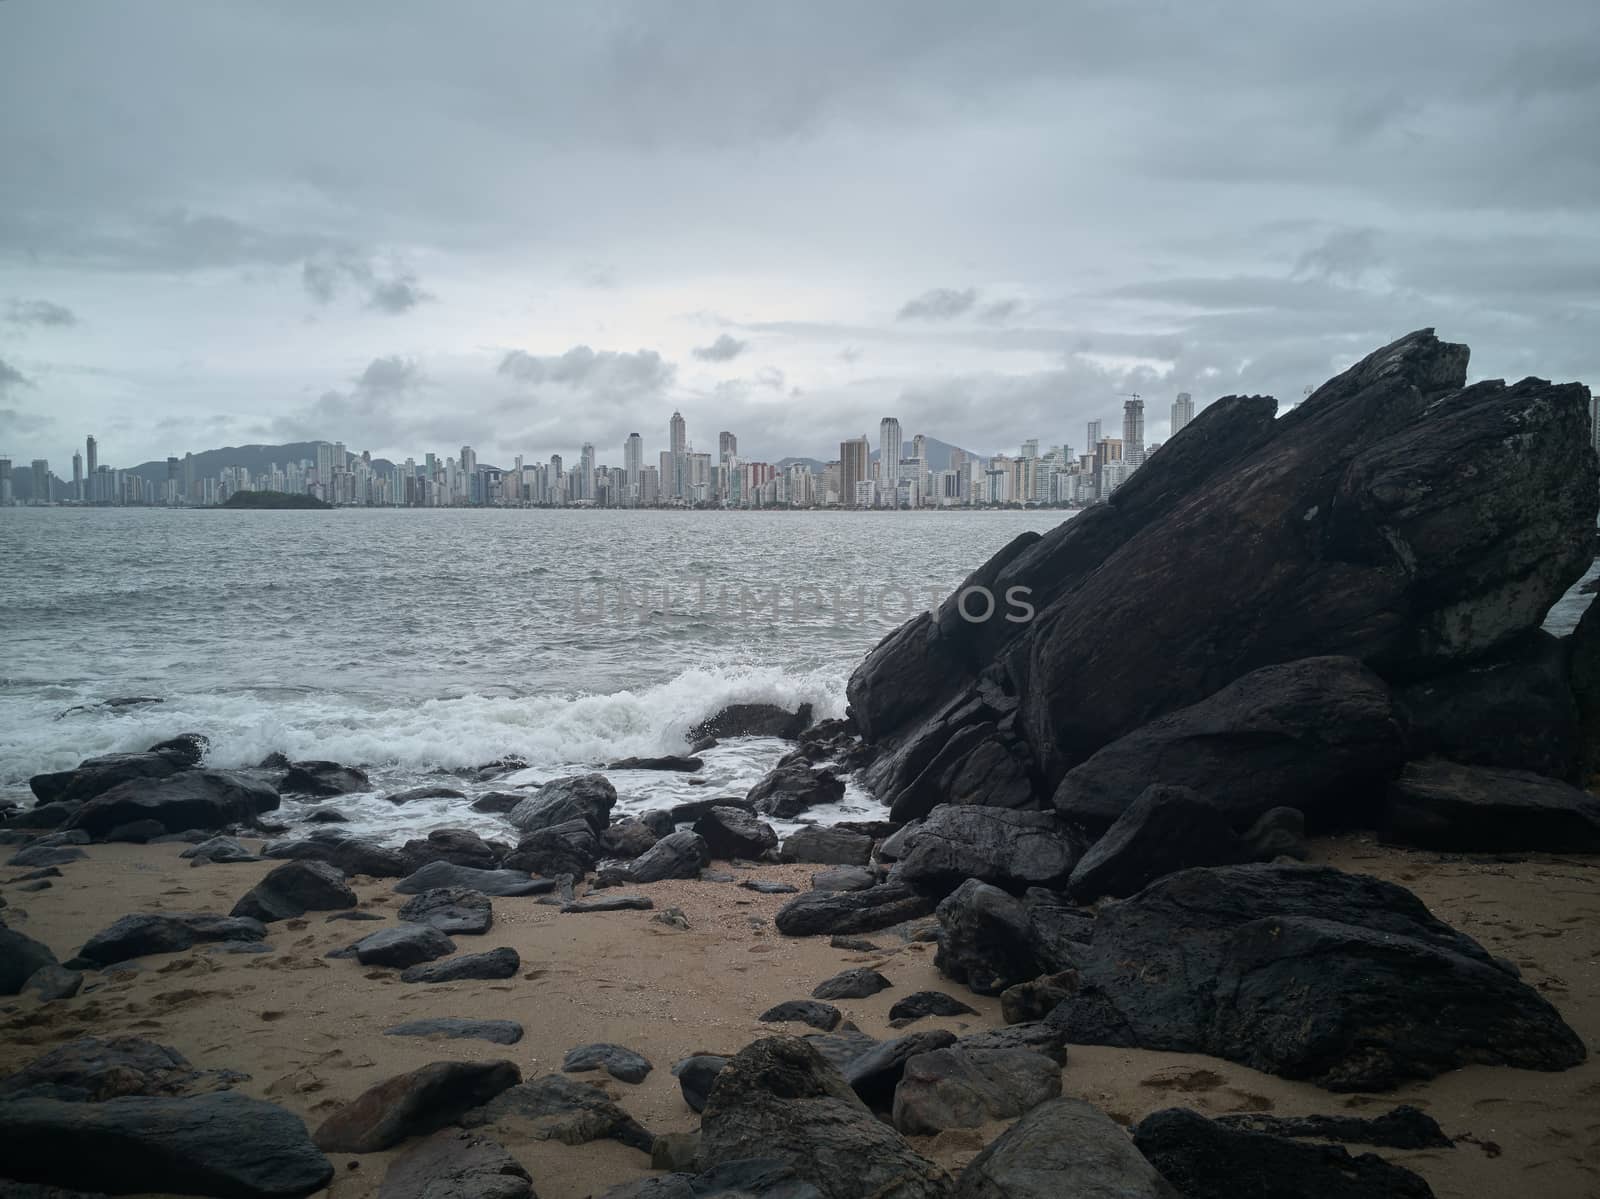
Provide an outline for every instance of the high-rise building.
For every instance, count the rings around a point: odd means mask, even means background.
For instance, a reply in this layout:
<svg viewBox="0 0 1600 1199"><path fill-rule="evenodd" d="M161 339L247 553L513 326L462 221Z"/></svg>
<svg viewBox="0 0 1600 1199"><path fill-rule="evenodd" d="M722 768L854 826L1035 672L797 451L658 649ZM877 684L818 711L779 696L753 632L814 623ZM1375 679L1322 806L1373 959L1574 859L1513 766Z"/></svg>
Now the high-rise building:
<svg viewBox="0 0 1600 1199"><path fill-rule="evenodd" d="M879 501L890 507L897 505L899 469L904 447L900 422L895 417L883 417L880 422L880 439L877 477Z"/></svg>
<svg viewBox="0 0 1600 1199"><path fill-rule="evenodd" d="M85 468L87 476L92 476L96 473L98 466L97 440L92 434L86 437L85 450Z"/></svg>
<svg viewBox="0 0 1600 1199"><path fill-rule="evenodd" d="M11 506L14 498L13 493L12 463L9 457L0 457L0 506Z"/></svg>
<svg viewBox="0 0 1600 1199"><path fill-rule="evenodd" d="M738 457L737 439L734 433L722 430L719 434L719 464L724 466L732 464Z"/></svg>
<svg viewBox="0 0 1600 1199"><path fill-rule="evenodd" d="M864 433L860 437L843 441L840 446L840 498L843 505L849 507L856 505L859 484L870 480L870 441Z"/></svg>
<svg viewBox="0 0 1600 1199"><path fill-rule="evenodd" d="M688 487L686 454L687 448L686 423L680 412L675 410L669 422L669 452L670 460L667 470L669 477L662 480L670 498L677 500L686 500Z"/></svg>
<svg viewBox="0 0 1600 1199"><path fill-rule="evenodd" d="M595 450L593 444L584 442L580 452L579 474L576 499L592 502L596 498L595 477Z"/></svg>
<svg viewBox="0 0 1600 1199"><path fill-rule="evenodd" d="M32 502L36 504L46 504L54 501L50 484L51 475L47 459L34 459L31 466Z"/></svg>
<svg viewBox="0 0 1600 1199"><path fill-rule="evenodd" d="M1123 456L1126 461L1136 464L1143 460L1144 448L1144 403L1142 399L1128 399L1124 406L1123 437Z"/></svg>
<svg viewBox="0 0 1600 1199"><path fill-rule="evenodd" d="M1021 444L1019 457L1023 459L1037 459L1039 456L1039 443L1037 438L1030 438Z"/></svg>
<svg viewBox="0 0 1600 1199"><path fill-rule="evenodd" d="M1090 453L1094 453L1095 449L1100 443L1102 439L1102 421L1098 419L1087 422L1087 430L1086 445Z"/></svg>
<svg viewBox="0 0 1600 1199"><path fill-rule="evenodd" d="M81 454L74 452L73 457L73 498L81 502L87 498L83 472L83 459Z"/></svg>
<svg viewBox="0 0 1600 1199"><path fill-rule="evenodd" d="M636 432L630 434L624 444L624 466L625 486L628 492L625 502L637 504L641 499L640 485L643 466L642 437Z"/></svg>
<svg viewBox="0 0 1600 1199"><path fill-rule="evenodd" d="M927 451L927 443L928 439L925 434L915 434L912 440L912 457L926 461L928 456Z"/></svg>
<svg viewBox="0 0 1600 1199"><path fill-rule="evenodd" d="M1172 406L1169 437L1177 433L1192 421L1194 414L1192 396L1187 392L1179 392Z"/></svg>

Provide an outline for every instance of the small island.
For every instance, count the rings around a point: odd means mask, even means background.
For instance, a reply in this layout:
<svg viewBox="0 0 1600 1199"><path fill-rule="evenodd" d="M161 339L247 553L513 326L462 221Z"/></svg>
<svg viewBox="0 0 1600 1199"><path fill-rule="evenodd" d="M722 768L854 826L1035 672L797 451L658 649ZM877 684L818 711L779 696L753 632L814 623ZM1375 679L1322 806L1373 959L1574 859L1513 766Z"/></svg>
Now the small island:
<svg viewBox="0 0 1600 1199"><path fill-rule="evenodd" d="M232 509L272 510L289 509L330 509L334 506L309 494L295 494L273 491L236 491L217 507Z"/></svg>

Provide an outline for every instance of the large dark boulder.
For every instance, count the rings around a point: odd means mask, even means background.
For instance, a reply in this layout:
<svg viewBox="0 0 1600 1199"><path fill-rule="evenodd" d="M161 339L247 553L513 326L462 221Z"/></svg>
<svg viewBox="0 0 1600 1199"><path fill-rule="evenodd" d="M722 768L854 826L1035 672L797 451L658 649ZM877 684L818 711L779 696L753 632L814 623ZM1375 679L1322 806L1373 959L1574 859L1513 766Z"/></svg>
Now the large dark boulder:
<svg viewBox="0 0 1600 1199"><path fill-rule="evenodd" d="M709 1054L698 1054L674 1063L672 1074L678 1079L681 1093L687 1105L695 1112L702 1111L715 1078L726 1066L729 1059L721 1055ZM770 1017L769 1013L759 1018L766 1021ZM814 1005L820 1007L827 1005Z"/></svg>
<svg viewBox="0 0 1600 1199"><path fill-rule="evenodd" d="M1242 1195L1277 1196L1315 1196L1319 1199L1432 1199L1433 1191L1421 1177L1372 1153L1353 1156L1343 1147L1301 1144L1283 1137L1228 1127L1185 1108L1168 1108L1145 1117L1134 1130L1134 1145L1186 1199L1235 1199Z"/></svg>
<svg viewBox="0 0 1600 1199"><path fill-rule="evenodd" d="M209 1195L243 1199L302 1196L328 1185L335 1168L313 1144L300 1118L276 1105L230 1092L181 1097L128 1096L91 1104L36 1098L0 1101L0 1167L8 1178L92 1191Z"/></svg>
<svg viewBox="0 0 1600 1199"><path fill-rule="evenodd" d="M780 1158L827 1199L858 1199L865 1194L880 1199L948 1199L953 1185L941 1169L912 1150L891 1127L877 1119L857 1097L839 1073L802 1040L769 1037L745 1047L717 1076L702 1114L700 1165L710 1167L752 1157Z"/></svg>
<svg viewBox="0 0 1600 1199"><path fill-rule="evenodd" d="M30 788L41 804L88 800L122 783L134 780L166 778L186 770L193 764L186 753L152 751L141 753L122 753L88 758L71 770L34 775L29 781Z"/></svg>
<svg viewBox="0 0 1600 1199"><path fill-rule="evenodd" d="M1356 823L1375 812L1385 783L1404 760L1404 742L1387 686L1377 675L1350 657L1310 658L1253 671L1201 701L1146 724L1111 743L1066 775L1054 794L1054 805L1066 818L1100 828L1118 819L1151 784L1187 787L1210 801L1240 826L1288 800L1309 814L1324 810L1327 823Z"/></svg>
<svg viewBox="0 0 1600 1199"><path fill-rule="evenodd" d="M1075 954L1080 990L1051 1016L1065 1023L1074 1042L1211 1054L1285 1077L1307 1079L1332 1090L1380 1090L1476 1062L1545 1070L1565 1069L1585 1059L1585 1047L1552 1006L1472 940L1434 918L1412 893L1394 884L1325 867L1250 865L1186 870L1156 882L1137 895L1102 910L1088 946Z"/></svg>
<svg viewBox="0 0 1600 1199"><path fill-rule="evenodd" d="M342 950L338 950L328 956L353 957L363 965L404 968L431 961L455 952L455 943L442 932L430 925L408 923L386 928L368 935Z"/></svg>
<svg viewBox="0 0 1600 1199"><path fill-rule="evenodd" d="M693 831L704 839L713 858L724 859L740 858L755 859L778 847L778 836L772 826L743 808L727 806L712 806L694 822Z"/></svg>
<svg viewBox="0 0 1600 1199"><path fill-rule="evenodd" d="M354 908L359 901L339 868L328 863L313 860L289 861L275 868L235 904L230 916L250 917L265 923L296 918L308 912Z"/></svg>
<svg viewBox="0 0 1600 1199"><path fill-rule="evenodd" d="M845 783L829 770L813 768L802 761L777 766L754 785L746 796L747 801L760 813L782 819L793 819L814 806L838 802L845 793Z"/></svg>
<svg viewBox="0 0 1600 1199"><path fill-rule="evenodd" d="M99 1102L128 1095L165 1096L206 1093L229 1087L249 1077L230 1070L197 1070L176 1050L139 1037L127 1036L104 1038L82 1035L35 1058L19 1071L0 1080L0 1099L31 1097L76 1102Z"/></svg>
<svg viewBox="0 0 1600 1199"><path fill-rule="evenodd" d="M394 891L403 894L419 894L436 889L459 888L473 890L489 896L500 897L523 896L549 893L557 888L554 880L546 878L532 878L524 871L513 869L482 870L443 862L435 862L424 866L395 884Z"/></svg>
<svg viewBox="0 0 1600 1199"><path fill-rule="evenodd" d="M586 775L565 777L548 782L514 808L508 815L509 822L521 832L527 834L576 819L586 820L596 837L608 826L612 809L617 801L616 789L601 773L591 773Z"/></svg>
<svg viewBox="0 0 1600 1199"><path fill-rule="evenodd" d="M1036 1107L977 1155L962 1171L957 1199L1064 1199L1070 1195L1110 1199L1180 1199L1179 1193L1131 1143L1125 1131L1103 1112L1078 1098L1059 1098Z"/></svg>
<svg viewBox="0 0 1600 1199"><path fill-rule="evenodd" d="M860 1099L874 1109L888 1112L892 1106L895 1091L903 1076L907 1063L920 1054L950 1047L958 1040L953 1032L943 1029L931 1029L904 1035L876 1043L853 1057L840 1069L843 1076Z"/></svg>
<svg viewBox="0 0 1600 1199"><path fill-rule="evenodd" d="M263 847L261 856L276 859L324 861L337 866L348 875L367 875L373 877L404 877L414 870L406 856L398 850L380 845L368 839L352 835L338 828L318 828L308 838L271 843Z"/></svg>
<svg viewBox="0 0 1600 1199"><path fill-rule="evenodd" d="M809 1183L802 1180L793 1165L776 1158L750 1158L730 1161L699 1174L676 1172L620 1184L601 1193L598 1199L822 1199L822 1193Z"/></svg>
<svg viewBox="0 0 1600 1199"><path fill-rule="evenodd" d="M1486 660L1403 687L1395 693L1396 709L1405 725L1409 757L1440 756L1471 765L1525 770L1570 781L1576 778L1579 758L1579 715L1568 673L1567 646L1558 638L1540 629Z"/></svg>
<svg viewBox="0 0 1600 1199"><path fill-rule="evenodd" d="M829 865L864 866L870 860L873 843L872 836L837 828L811 825L797 830L784 840L780 852L782 861Z"/></svg>
<svg viewBox="0 0 1600 1199"><path fill-rule="evenodd" d="M442 1128L520 1083L520 1069L511 1061L439 1061L377 1084L326 1118L313 1135L316 1144L326 1152L367 1153L382 1151L409 1137L426 1134Z"/></svg>
<svg viewBox="0 0 1600 1199"><path fill-rule="evenodd" d="M446 887L424 891L412 897L400 909L398 915L402 921L429 925L447 934L483 934L488 932L493 922L492 902L488 896L479 891L461 887Z"/></svg>
<svg viewBox="0 0 1600 1199"><path fill-rule="evenodd" d="M935 898L901 884L885 884L860 891L803 893L784 905L775 916L774 923L779 932L789 936L803 936L827 934L854 934L871 932L931 914L936 906Z"/></svg>
<svg viewBox="0 0 1600 1199"><path fill-rule="evenodd" d="M659 838L659 834L642 821L630 818L619 821L607 827L597 840L602 856L629 859L635 858L648 851Z"/></svg>
<svg viewBox="0 0 1600 1199"><path fill-rule="evenodd" d="M486 1102L461 1116L460 1123L467 1128L492 1126L512 1140L555 1140L571 1146L608 1138L648 1154L655 1140L653 1134L630 1116L601 1089L552 1072L533 1081L505 1089Z"/></svg>
<svg viewBox="0 0 1600 1199"><path fill-rule="evenodd" d="M682 829L660 838L652 848L629 864L625 872L634 883L647 883L670 879L686 879L696 877L700 869L709 864L711 857L707 844L697 833Z"/></svg>
<svg viewBox="0 0 1600 1199"><path fill-rule="evenodd" d="M1600 773L1600 605L1591 601L1572 634L1563 640L1568 666L1568 681L1575 701L1577 713L1576 781L1586 787L1594 786Z"/></svg>
<svg viewBox="0 0 1600 1199"><path fill-rule="evenodd" d="M92 936L79 951L78 956L102 967L149 954L179 952L203 942L259 942L265 939L265 927L260 921L246 917L225 917L204 913L161 912L128 915Z"/></svg>
<svg viewBox="0 0 1600 1199"><path fill-rule="evenodd" d="M457 828L432 829L426 837L405 841L400 851L413 871L431 862L443 861L458 865L485 870L497 868L506 853L506 846L502 843L498 845L485 841L476 833L470 830Z"/></svg>
<svg viewBox="0 0 1600 1199"><path fill-rule="evenodd" d="M1148 787L1083 855L1068 880L1068 889L1075 897L1088 901L1103 895L1125 898L1154 880L1187 867L1236 864L1251 859L1250 847L1234 831L1226 814L1215 802L1186 787L1158 784Z"/></svg>
<svg viewBox="0 0 1600 1199"><path fill-rule="evenodd" d="M1023 1049L975 1049L953 1045L910 1057L894 1093L892 1113L895 1128L907 1135L933 1135L947 1128L979 1127L987 1121L1011 1119L1061 1094L1061 1066L1046 1056Z"/></svg>
<svg viewBox="0 0 1600 1199"><path fill-rule="evenodd" d="M1083 844L1054 813L1021 811L972 805L945 805L935 808L903 843L902 856L891 871L891 879L943 897L971 878L1019 892L1033 885L1056 890L1065 886L1081 854Z"/></svg>
<svg viewBox="0 0 1600 1199"><path fill-rule="evenodd" d="M692 744L709 738L720 739L749 736L761 736L795 740L812 724L812 704L801 704L794 713L775 705L755 703L730 705L688 730L687 739Z"/></svg>
<svg viewBox="0 0 1600 1199"><path fill-rule="evenodd" d="M492 1140L457 1129L443 1129L399 1153L389 1164L378 1193L378 1199L533 1199L530 1173L503 1147Z"/></svg>
<svg viewBox="0 0 1600 1199"><path fill-rule="evenodd" d="M580 816L560 823L541 827L522 836L514 852L506 856L503 863L505 868L553 877L565 874L579 879L593 870L602 853L599 841L591 824Z"/></svg>
<svg viewBox="0 0 1600 1199"><path fill-rule="evenodd" d="M1093 934L1096 921L1047 896L1035 894L1020 898L973 878L938 904L937 915L941 927L935 965L943 974L981 994L996 995L1017 984L1072 968Z"/></svg>
<svg viewBox="0 0 1600 1199"><path fill-rule="evenodd" d="M135 821L154 820L173 833L194 829L217 829L232 824L253 824L261 814L278 809L280 802L279 793L269 784L232 771L205 769L184 769L167 777L145 777L126 780L88 800L63 826L69 829L82 829L97 837Z"/></svg>
<svg viewBox="0 0 1600 1199"><path fill-rule="evenodd" d="M1386 840L1436 850L1464 852L1507 852L1533 850L1563 853L1600 853L1600 798L1561 781L1525 771L1468 766L1436 758L1410 763L1390 787L1382 827Z"/></svg>
<svg viewBox="0 0 1600 1199"><path fill-rule="evenodd" d="M308 795L316 797L328 797L371 790L370 777L360 768L329 761L307 760L292 762L279 784L279 789L286 794Z"/></svg>
<svg viewBox="0 0 1600 1199"><path fill-rule="evenodd" d="M46 945L0 923L0 996L18 995L31 976L39 970L56 964L56 956Z"/></svg>
<svg viewBox="0 0 1600 1199"><path fill-rule="evenodd" d="M486 952L452 957L426 964L413 965L401 972L401 982L431 984L471 980L502 980L514 977L521 966L520 956L513 947L500 947Z"/></svg>
<svg viewBox="0 0 1600 1199"><path fill-rule="evenodd" d="M174 758L191 768L200 765L210 747L209 737L196 732L186 732L150 746L147 752L164 754Z"/></svg>

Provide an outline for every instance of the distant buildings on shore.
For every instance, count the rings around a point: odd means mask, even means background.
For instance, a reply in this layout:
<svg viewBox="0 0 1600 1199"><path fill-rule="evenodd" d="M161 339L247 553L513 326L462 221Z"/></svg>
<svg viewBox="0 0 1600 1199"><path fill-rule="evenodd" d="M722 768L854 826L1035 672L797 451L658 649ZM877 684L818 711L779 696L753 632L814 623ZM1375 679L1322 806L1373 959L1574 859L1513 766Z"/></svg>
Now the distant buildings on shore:
<svg viewBox="0 0 1600 1199"><path fill-rule="evenodd" d="M11 459L0 456L0 505L211 506L242 490L308 494L334 505L420 507L802 508L895 509L1003 506L1086 506L1107 499L1160 445L1144 445L1144 401L1136 395L1125 397L1121 438L1103 437L1101 419L1087 422L1085 451L1028 438L1015 454L985 458L954 449L936 470L930 461L926 434L904 441L900 419L888 415L879 422L877 451L866 433L840 442L838 459L821 464L806 458L777 464L741 459L733 431L718 432L716 456L694 450L684 416L675 410L668 423L668 445L654 465L645 465L644 439L631 432L621 445L622 466L600 465L593 444L584 444L574 469L555 454L546 462L527 462L518 454L510 468L480 464L471 445L443 458L433 453L396 463L350 452L342 442L315 442L315 457L255 468L235 464L201 476L194 453L167 458L164 478L101 464L97 439L89 435L82 454L74 453L71 481L56 477L45 458L32 460L25 487L16 487ZM1172 430L1177 432L1194 418L1190 394L1180 392L1172 406Z"/></svg>

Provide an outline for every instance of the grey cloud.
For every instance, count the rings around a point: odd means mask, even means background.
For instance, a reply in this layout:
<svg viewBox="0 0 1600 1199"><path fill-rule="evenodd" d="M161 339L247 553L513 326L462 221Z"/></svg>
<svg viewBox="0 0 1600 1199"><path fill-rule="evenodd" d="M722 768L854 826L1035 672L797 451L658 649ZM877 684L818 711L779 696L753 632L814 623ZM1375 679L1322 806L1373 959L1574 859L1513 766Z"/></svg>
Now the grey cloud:
<svg viewBox="0 0 1600 1199"><path fill-rule="evenodd" d="M725 332L708 346L697 347L692 350L693 356L704 361L725 362L735 358L747 348L747 342L733 337Z"/></svg>
<svg viewBox="0 0 1600 1199"><path fill-rule="evenodd" d="M12 436L35 433L50 426L51 422L47 419L36 414L22 412L14 408L0 408L0 435Z"/></svg>
<svg viewBox="0 0 1600 1199"><path fill-rule="evenodd" d="M4 359L0 359L0 396L15 388L33 386L32 381L19 370Z"/></svg>
<svg viewBox="0 0 1600 1199"><path fill-rule="evenodd" d="M1021 302L1013 298L994 301L984 305L980 313L983 320L998 322L1008 319L1017 313L1021 307Z"/></svg>
<svg viewBox="0 0 1600 1199"><path fill-rule="evenodd" d="M498 373L528 385L553 384L595 392L611 391L629 395L663 392L675 379L675 368L655 351L642 349L636 352L597 351L586 345L578 345L557 356L537 356L519 349L508 352L498 365Z"/></svg>
<svg viewBox="0 0 1600 1199"><path fill-rule="evenodd" d="M419 286L414 275L402 269L386 277L368 260L350 251L328 252L306 260L302 266L301 279L305 291L320 304L330 304L348 285L364 291L367 296L366 307L392 314L401 314L434 297Z"/></svg>
<svg viewBox="0 0 1600 1199"><path fill-rule="evenodd" d="M946 288L934 288L905 303L898 312L898 320L948 320L964 314L972 309L977 301L977 291L973 287L958 291Z"/></svg>
<svg viewBox="0 0 1600 1199"><path fill-rule="evenodd" d="M412 276L402 276L397 278L376 283L369 294L368 306L394 314L404 313L433 297L419 287Z"/></svg>
<svg viewBox="0 0 1600 1199"><path fill-rule="evenodd" d="M1302 254L1292 273L1328 280L1339 279L1357 281L1366 273L1380 264L1377 230L1369 228L1338 230L1328 235L1321 243Z"/></svg>
<svg viewBox="0 0 1600 1199"><path fill-rule="evenodd" d="M44 300L15 300L8 305L6 320L12 324L46 326L71 326L77 324L77 318L70 308Z"/></svg>

